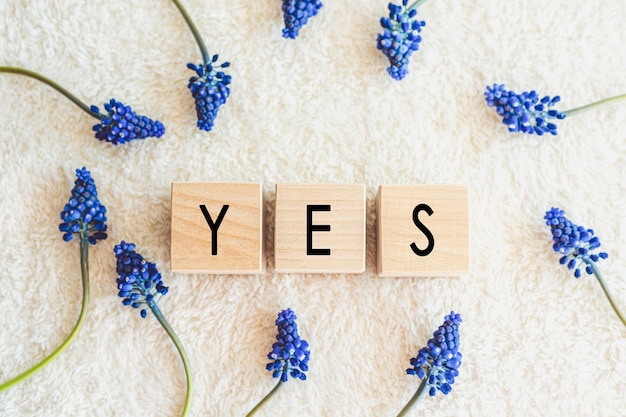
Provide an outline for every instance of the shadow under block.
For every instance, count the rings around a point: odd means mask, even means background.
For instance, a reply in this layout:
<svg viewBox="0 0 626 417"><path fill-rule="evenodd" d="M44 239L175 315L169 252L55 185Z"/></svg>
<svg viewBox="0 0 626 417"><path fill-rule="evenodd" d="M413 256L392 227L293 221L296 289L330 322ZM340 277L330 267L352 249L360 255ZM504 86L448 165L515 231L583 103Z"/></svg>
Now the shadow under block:
<svg viewBox="0 0 626 417"><path fill-rule="evenodd" d="M377 274L384 277L401 276L457 276L469 272L469 227L468 188L464 186L438 185L384 185L379 187L376 203L377 211Z"/></svg>
<svg viewBox="0 0 626 417"><path fill-rule="evenodd" d="M361 273L365 272L366 210L365 186L361 184L276 184L276 195L274 248L275 266L276 272L329 273Z"/></svg>
<svg viewBox="0 0 626 417"><path fill-rule="evenodd" d="M263 204L262 185L254 183L173 183L171 203L171 270L175 272L222 274L259 274L265 271L265 260L263 246Z"/></svg>

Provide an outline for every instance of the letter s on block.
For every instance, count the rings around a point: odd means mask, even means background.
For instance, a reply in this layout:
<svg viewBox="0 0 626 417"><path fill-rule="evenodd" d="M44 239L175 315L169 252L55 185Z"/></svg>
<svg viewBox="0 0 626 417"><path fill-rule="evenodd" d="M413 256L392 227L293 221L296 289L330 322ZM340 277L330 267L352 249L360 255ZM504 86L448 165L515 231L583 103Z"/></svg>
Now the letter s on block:
<svg viewBox="0 0 626 417"><path fill-rule="evenodd" d="M425 211L430 217L433 213L432 208L426 204L420 204L414 207L412 216L414 223L421 232L425 235L428 240L428 246L423 250L418 248L414 241L410 246L413 252L418 256L426 256L432 252L434 248L435 241L433 236L429 229L422 223L420 221L418 217L420 211Z"/></svg>

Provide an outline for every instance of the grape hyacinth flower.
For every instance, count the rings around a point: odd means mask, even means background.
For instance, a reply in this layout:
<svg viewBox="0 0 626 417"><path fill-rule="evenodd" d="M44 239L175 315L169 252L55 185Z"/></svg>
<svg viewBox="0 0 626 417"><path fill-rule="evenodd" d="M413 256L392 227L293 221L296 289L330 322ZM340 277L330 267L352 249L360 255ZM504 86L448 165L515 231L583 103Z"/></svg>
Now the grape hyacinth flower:
<svg viewBox="0 0 626 417"><path fill-rule="evenodd" d="M127 143L135 139L145 139L149 137L160 138L165 132L165 128L161 122L135 113L130 107L112 98L109 102L103 105L108 114L101 113L98 107L94 105L88 106L68 91L55 82L40 74L21 68L5 66L0 66L0 73L12 73L31 77L48 85L61 93L89 115L99 120L98 124L94 125L92 129L95 133L95 138L115 145Z"/></svg>
<svg viewBox="0 0 626 417"><path fill-rule="evenodd" d="M435 396L438 390L445 395L450 393L457 376L462 360L462 355L459 351L460 342L459 333L459 326L462 321L460 314L453 311L445 317L443 324L433 333L433 337L429 339L426 346L420 349L416 357L410 359L411 367L405 371L410 375L417 375L422 381L414 395L398 415L398 417L405 416L419 402L427 390L430 396Z"/></svg>
<svg viewBox="0 0 626 417"><path fill-rule="evenodd" d="M146 318L147 314L145 307L149 308L170 337L179 353L183 363L186 377L187 391L185 403L182 413L183 417L187 414L190 403L192 388L191 372L188 358L181 342L159 308L157 302L168 293L168 288L163 284L161 275L155 264L145 260L142 255L136 252L134 244L122 241L113 248L117 262L116 270L118 274L117 280L118 296L123 299L122 304L137 309L141 308L140 312L141 318Z"/></svg>
<svg viewBox="0 0 626 417"><path fill-rule="evenodd" d="M285 26L282 30L283 37L287 39L296 39L299 34L299 32L312 16L313 18L323 6L322 2L319 0L283 0L281 9L283 13L284 25Z"/></svg>
<svg viewBox="0 0 626 417"><path fill-rule="evenodd" d="M114 145L123 144L135 139L144 139L148 137L155 137L159 138L165 133L165 129L163 125L160 121L154 121L145 116L138 115L128 106L112 98L109 102L103 105L108 114L104 116L101 123L94 125L95 137L100 140L111 143ZM92 105L90 109L97 114L101 114L98 107Z"/></svg>
<svg viewBox="0 0 626 417"><path fill-rule="evenodd" d="M581 267L589 275L595 275L612 307L622 322L626 325L626 319L618 307L597 264L599 260L608 258L608 254L597 250L601 244L599 238L594 235L594 231L575 224L565 217L564 211L554 207L545 213L546 225L550 227L553 241L553 250L561 254L562 256L559 261L561 265L567 265L567 268L574 271L574 275L577 279L581 277Z"/></svg>
<svg viewBox="0 0 626 417"><path fill-rule="evenodd" d="M94 245L100 240L107 239L106 208L99 200L95 183L89 171L85 167L76 170L76 180L69 199L60 215L62 222L59 226L60 231L63 232L63 239L68 243L74 236L80 240L80 258L83 292L81 311L72 331L59 347L37 364L21 374L0 385L0 392L24 380L44 367L64 351L73 341L82 327L88 310L90 296L88 258L89 245Z"/></svg>
<svg viewBox="0 0 626 417"><path fill-rule="evenodd" d="M541 136L545 134L557 135L557 126L554 122L565 118L582 111L604 104L625 99L626 95L617 96L603 100L584 106L560 112L553 107L560 101L560 96L548 96L540 97L534 89L520 94L505 88L504 84L493 84L493 86L487 86L484 94L487 105L496 108L496 112L502 117L503 124L507 125L509 132L515 133L519 132Z"/></svg>
<svg viewBox="0 0 626 417"><path fill-rule="evenodd" d="M403 0L401 6L390 2L388 6L389 10L389 17L382 17L380 23L384 30L383 33L377 35L377 49L381 50L388 59L390 64L387 71L391 77L397 80L402 80L408 73L409 59L413 52L419 50L419 45L422 39L420 33L426 21L421 21L416 18L417 8L426 0L419 0L407 7L408 0Z"/></svg>
<svg viewBox="0 0 626 417"><path fill-rule="evenodd" d="M266 365L266 369L272 373L273 378L279 378L277 385L247 414L247 417L251 417L279 390L283 383L287 382L290 375L293 379L306 380L306 374L310 357L310 353L309 346L306 340L300 338L296 321L296 314L289 308L280 312L275 322L278 330L276 337L277 341L272 346L272 351L268 353L268 358L272 361Z"/></svg>
<svg viewBox="0 0 626 417"><path fill-rule="evenodd" d="M202 57L202 62L198 64L188 63L187 67L196 73L190 78L188 83L188 87L195 101L196 112L197 116L197 127L202 130L211 131L220 108L226 101L230 94L230 90L231 76L224 73L223 69L230 66L230 62L224 62L218 65L216 60L220 57L216 54L212 56L209 54L205 44L199 32L191 18L179 0L172 0L178 9L192 33L200 50Z"/></svg>

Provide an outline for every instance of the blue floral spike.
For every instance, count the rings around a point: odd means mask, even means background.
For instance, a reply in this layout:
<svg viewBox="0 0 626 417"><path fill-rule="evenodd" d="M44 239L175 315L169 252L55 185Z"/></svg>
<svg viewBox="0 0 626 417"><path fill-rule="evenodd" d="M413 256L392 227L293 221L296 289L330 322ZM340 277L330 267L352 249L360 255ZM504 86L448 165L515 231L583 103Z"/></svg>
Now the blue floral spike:
<svg viewBox="0 0 626 417"><path fill-rule="evenodd" d="M102 240L107 238L106 211L106 207L100 203L95 183L89 171L84 167L81 169L76 169L76 174L77 178L68 201L60 215L62 222L59 226L59 230L64 233L62 238L68 242L74 237L86 236L90 244L96 244L98 240Z"/></svg>
<svg viewBox="0 0 626 417"><path fill-rule="evenodd" d="M493 84L493 86L487 86L484 94L487 105L496 108L496 112L501 116L504 124L508 127L509 131L514 133L518 132L541 135L546 134L557 135L557 126L554 122L590 109L603 105L625 100L626 94L608 98L589 104L560 112L552 107L561 100L559 96L552 97L548 96L540 97L534 90L520 94L507 90L503 84Z"/></svg>
<svg viewBox="0 0 626 417"><path fill-rule="evenodd" d="M58 84L40 74L21 68L5 66L0 66L0 73L10 73L22 75L30 77L42 82L55 89L69 99L86 113L100 121L99 123L93 126L92 130L96 132L95 136L97 139L111 143L115 145L126 143L134 139L144 139L148 137L160 137L164 134L165 129L162 123L158 121L154 121L146 116L137 115L130 107L113 99L103 105L108 114L102 114L97 106L93 105L89 106L76 97Z"/></svg>
<svg viewBox="0 0 626 417"><path fill-rule="evenodd" d="M520 132L528 134L536 134L540 136L547 133L548 134L557 135L557 125L551 121L564 119L567 113L558 111L552 107L560 101L560 97L556 96L552 97L548 96L540 97L535 90L518 94L513 91L506 90L504 84L495 84L491 87L487 86L484 94L488 107L496 107L496 112L501 116L505 125L507 125L510 132Z"/></svg>
<svg viewBox="0 0 626 417"><path fill-rule="evenodd" d="M282 0L282 8L285 26L282 31L283 37L289 39L296 39L299 34L299 32L311 17L315 16L323 6L322 2L319 0Z"/></svg>
<svg viewBox="0 0 626 417"><path fill-rule="evenodd" d="M306 373L308 370L308 363L310 355L309 346L306 340L301 339L298 333L297 325L295 321L297 317L292 310L289 308L279 313L275 323L278 329L277 340L273 345L267 358L273 361L267 364L266 369L273 372L273 378L280 378L283 382L287 382L289 374L293 378L306 380Z"/></svg>
<svg viewBox="0 0 626 417"><path fill-rule="evenodd" d="M104 104L107 115L102 114L97 106L91 106L92 111L103 116L101 122L93 126L93 130L96 138L102 141L108 142L114 145L123 144L135 139L145 139L149 137L155 137L160 138L165 132L165 128L161 122L135 113L130 106L124 104L112 98L109 102Z"/></svg>
<svg viewBox="0 0 626 417"><path fill-rule="evenodd" d="M296 321L296 314L289 308L280 312L275 322L278 329L276 337L277 341L272 345L272 349L268 354L268 358L272 361L266 365L266 369L272 373L273 378L278 378L279 380L277 384L245 417L251 417L279 390L283 383L287 382L290 376L295 379L306 380L306 374L310 357L310 353L309 346L306 340L300 338Z"/></svg>
<svg viewBox="0 0 626 417"><path fill-rule="evenodd" d="M30 377L50 363L58 356L65 351L77 336L87 316L90 296L89 269L88 255L91 244L96 244L98 240L106 239L106 208L100 203L94 181L89 171L84 167L75 171L77 177L68 202L61 213L62 222L59 227L65 241L71 241L75 235L80 241L80 266L82 278L82 303L80 313L72 331L67 337L55 350L29 369L1 384L0 385L0 392L5 390Z"/></svg>
<svg viewBox="0 0 626 417"><path fill-rule="evenodd" d="M606 259L609 255L605 252L596 252L596 249L600 247L601 243L598 237L594 235L594 231L575 224L565 217L564 211L558 208L551 208L545 215L546 225L550 226L553 240L553 250L563 255L560 259L560 264L565 265L571 270L573 270L575 278L580 278L581 274L581 266L589 275L593 274L593 270L588 264L589 261L596 262L601 259Z"/></svg>
<svg viewBox="0 0 626 417"><path fill-rule="evenodd" d="M117 261L117 266L116 270L119 275L117 279L118 296L123 298L122 304L138 308L151 303L155 303L168 292L168 287L164 286L162 282L161 275L154 263L148 262L139 254L135 250L135 244L123 242L115 246L114 251ZM145 318L147 314L145 308L141 308L140 315Z"/></svg>
<svg viewBox="0 0 626 417"><path fill-rule="evenodd" d="M422 381L415 394L398 415L398 417L407 415L423 396L427 390L430 396L435 396L438 390L445 395L449 394L456 379L459 374L458 370L462 361L462 355L459 351L460 343L459 326L462 321L460 314L453 311L445 317L443 324L433 333L433 337L429 339L426 346L420 349L416 357L410 359L411 367L405 371L410 375L417 375Z"/></svg>
<svg viewBox="0 0 626 417"><path fill-rule="evenodd" d="M197 127L202 130L211 131L219 109L226 101L230 94L229 84L231 83L231 76L224 73L223 69L230 66L230 62L225 62L219 65L215 64L218 59L218 54L211 56L208 51L203 39L193 21L179 0L172 0L178 9L194 37L202 56L202 62L197 65L193 63L188 63L187 67L197 73L189 79L188 87L195 101L195 105L197 117Z"/></svg>
<svg viewBox="0 0 626 417"><path fill-rule="evenodd" d="M219 55L214 55L209 63L196 65L188 62L187 67L196 72L196 76L192 76L189 80L188 86L195 101L197 117L197 127L202 130L209 131L213 128L214 122L219 109L226 101L230 94L229 84L231 83L231 76L224 73L221 69L226 68L231 64L229 62L225 62L218 66L216 63Z"/></svg>
<svg viewBox="0 0 626 417"><path fill-rule="evenodd" d="M554 207L545 213L544 218L551 231L553 243L552 249L562 255L559 261L561 265L566 265L568 269L573 270L574 277L581 278L583 268L588 275L595 275L616 314L626 326L626 319L619 309L615 301L601 272L598 268L596 263L600 260L608 258L608 253L596 250L601 246L599 238L594 235L594 231L575 224L565 217L564 211L558 208Z"/></svg>
<svg viewBox="0 0 626 417"><path fill-rule="evenodd" d="M387 69L387 71L391 77L397 80L402 80L409 72L408 67L411 54L419 49L419 45L422 39L420 33L426 22L416 19L417 8L424 0L419 0L410 6L407 6L409 0L403 0L401 6L390 2L388 6L389 10L389 17L382 17L380 23L383 28L383 33L377 35L377 49L381 50L388 58L390 65Z"/></svg>
<svg viewBox="0 0 626 417"><path fill-rule="evenodd" d="M189 409L192 390L190 363L181 342L159 308L157 302L168 293L168 287L163 285L161 275L156 265L145 260L143 256L136 252L134 244L122 241L113 248L117 262L116 270L119 276L116 280L118 291L118 296L122 298L122 304L130 306L137 309L141 307L140 314L142 318L147 318L147 312L144 306L149 308L167 333L178 351L184 366L187 386L187 392L184 406L181 416L185 417Z"/></svg>

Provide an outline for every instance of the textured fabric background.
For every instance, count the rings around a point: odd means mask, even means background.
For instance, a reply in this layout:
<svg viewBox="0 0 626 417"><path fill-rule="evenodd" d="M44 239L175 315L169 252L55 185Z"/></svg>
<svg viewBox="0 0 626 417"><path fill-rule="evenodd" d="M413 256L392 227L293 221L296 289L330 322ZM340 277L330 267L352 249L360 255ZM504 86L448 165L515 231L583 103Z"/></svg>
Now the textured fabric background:
<svg viewBox="0 0 626 417"><path fill-rule="evenodd" d="M1 416L180 416L185 392L183 369L174 347L156 320L122 306L116 294L113 246L122 239L136 243L138 251L158 265L171 292L159 304L187 349L195 373L191 416L243 416L276 384L264 367L275 333L274 319L281 308L292 307L312 351L308 381L288 383L258 416L395 416L417 388L418 379L404 374L410 360L452 309L463 314L461 333L464 361L451 395L423 399L412 416L624 416L626 412L626 333L593 277L575 278L559 264L542 216L552 206L559 205L574 222L594 229L611 257L600 265L620 305L626 310L626 184L626 105L607 106L560 122L558 137L511 135L483 99L484 86L499 81L518 92L535 89L541 94L562 95L561 111L625 92L626 1L620 0L524 0L428 1L418 13L427 22L420 51L412 56L409 77L398 83L386 74L387 59L375 49L380 17L388 12L385 0L329 0L296 41L282 39L281 1L183 0L211 52L231 62L232 93L210 133L196 129L194 105L185 83L192 74L185 63L200 62L199 48L171 1L3 0L0 4L0 64L22 66L48 76L90 104L99 105L113 97L166 124L166 136L115 147L92 138L92 119L54 90L29 78L0 73L0 292L0 378L2 382L27 369L55 349L71 331L80 310L81 286L78 242L64 243L58 230L59 216L73 185L75 168L90 168L109 216L110 238L90 249L91 303L85 326L69 349L37 375L0 395ZM170 184L174 181L262 182L266 201L267 274L257 276L173 274L169 269ZM470 192L471 273L461 277L382 279L375 274L374 196L380 184L469 184ZM272 257L274 186L278 182L360 182L367 187L367 272L356 276L274 273Z"/></svg>

